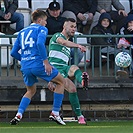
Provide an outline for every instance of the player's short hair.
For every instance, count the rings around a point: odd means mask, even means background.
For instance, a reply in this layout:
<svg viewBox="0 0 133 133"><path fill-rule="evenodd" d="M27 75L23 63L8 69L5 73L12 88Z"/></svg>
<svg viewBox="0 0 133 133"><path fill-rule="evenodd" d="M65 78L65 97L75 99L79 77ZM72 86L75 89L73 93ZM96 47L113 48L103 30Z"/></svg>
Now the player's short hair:
<svg viewBox="0 0 133 133"><path fill-rule="evenodd" d="M31 16L31 20L34 22L35 21L39 18L42 18L48 15L47 14L45 11L37 9L37 10L34 11Z"/></svg>
<svg viewBox="0 0 133 133"><path fill-rule="evenodd" d="M70 22L68 21L75 23L76 21L76 20L72 18L68 18L64 21L66 22Z"/></svg>

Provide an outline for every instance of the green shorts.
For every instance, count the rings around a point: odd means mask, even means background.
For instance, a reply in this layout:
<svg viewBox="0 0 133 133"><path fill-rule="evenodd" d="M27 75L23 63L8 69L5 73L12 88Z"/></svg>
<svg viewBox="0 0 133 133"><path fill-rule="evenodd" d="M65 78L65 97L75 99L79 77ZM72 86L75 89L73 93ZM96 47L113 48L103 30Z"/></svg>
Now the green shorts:
<svg viewBox="0 0 133 133"><path fill-rule="evenodd" d="M63 66L59 65L61 66L57 65L54 65L55 69L56 67L57 69L61 74L64 78L68 77L68 72L71 66Z"/></svg>

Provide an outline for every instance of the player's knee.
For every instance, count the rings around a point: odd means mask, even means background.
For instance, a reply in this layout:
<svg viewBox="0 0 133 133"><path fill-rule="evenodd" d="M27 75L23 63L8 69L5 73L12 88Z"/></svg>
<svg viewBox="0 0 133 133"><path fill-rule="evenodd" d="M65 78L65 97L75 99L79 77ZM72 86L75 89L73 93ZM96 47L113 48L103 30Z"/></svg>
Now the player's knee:
<svg viewBox="0 0 133 133"><path fill-rule="evenodd" d="M34 88L32 91L33 96L36 92L36 89Z"/></svg>
<svg viewBox="0 0 133 133"><path fill-rule="evenodd" d="M31 97L35 95L36 91L36 88L31 88L27 90L27 91Z"/></svg>
<svg viewBox="0 0 133 133"><path fill-rule="evenodd" d="M72 65L70 68L70 70L74 72L75 71L78 69L79 69L79 67L75 65Z"/></svg>
<svg viewBox="0 0 133 133"><path fill-rule="evenodd" d="M75 71L79 69L79 67L75 65L72 65L70 68L69 72L68 73L69 77L73 77L75 72Z"/></svg>
<svg viewBox="0 0 133 133"><path fill-rule="evenodd" d="M77 92L76 88L71 88L73 89L69 90L69 93L73 93Z"/></svg>

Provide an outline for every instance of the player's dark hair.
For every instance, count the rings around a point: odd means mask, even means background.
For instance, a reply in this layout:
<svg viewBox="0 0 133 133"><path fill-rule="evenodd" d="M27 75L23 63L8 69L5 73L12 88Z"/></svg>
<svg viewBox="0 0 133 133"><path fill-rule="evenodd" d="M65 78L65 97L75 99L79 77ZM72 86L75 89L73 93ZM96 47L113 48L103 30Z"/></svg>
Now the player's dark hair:
<svg viewBox="0 0 133 133"><path fill-rule="evenodd" d="M32 13L31 18L33 22L37 20L38 18L42 18L48 15L47 14L45 11L37 9L38 10L36 10Z"/></svg>
<svg viewBox="0 0 133 133"><path fill-rule="evenodd" d="M68 21L72 22L76 22L76 20L72 18L68 18L64 21L66 22L70 22Z"/></svg>

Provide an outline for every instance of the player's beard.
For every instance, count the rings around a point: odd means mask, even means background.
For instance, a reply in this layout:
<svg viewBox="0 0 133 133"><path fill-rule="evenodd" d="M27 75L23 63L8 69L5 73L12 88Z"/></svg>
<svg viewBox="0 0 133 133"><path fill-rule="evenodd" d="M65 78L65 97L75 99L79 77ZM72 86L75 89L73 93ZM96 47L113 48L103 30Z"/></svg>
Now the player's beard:
<svg viewBox="0 0 133 133"><path fill-rule="evenodd" d="M67 31L67 34L69 38L73 37L75 35L73 34L69 31Z"/></svg>

